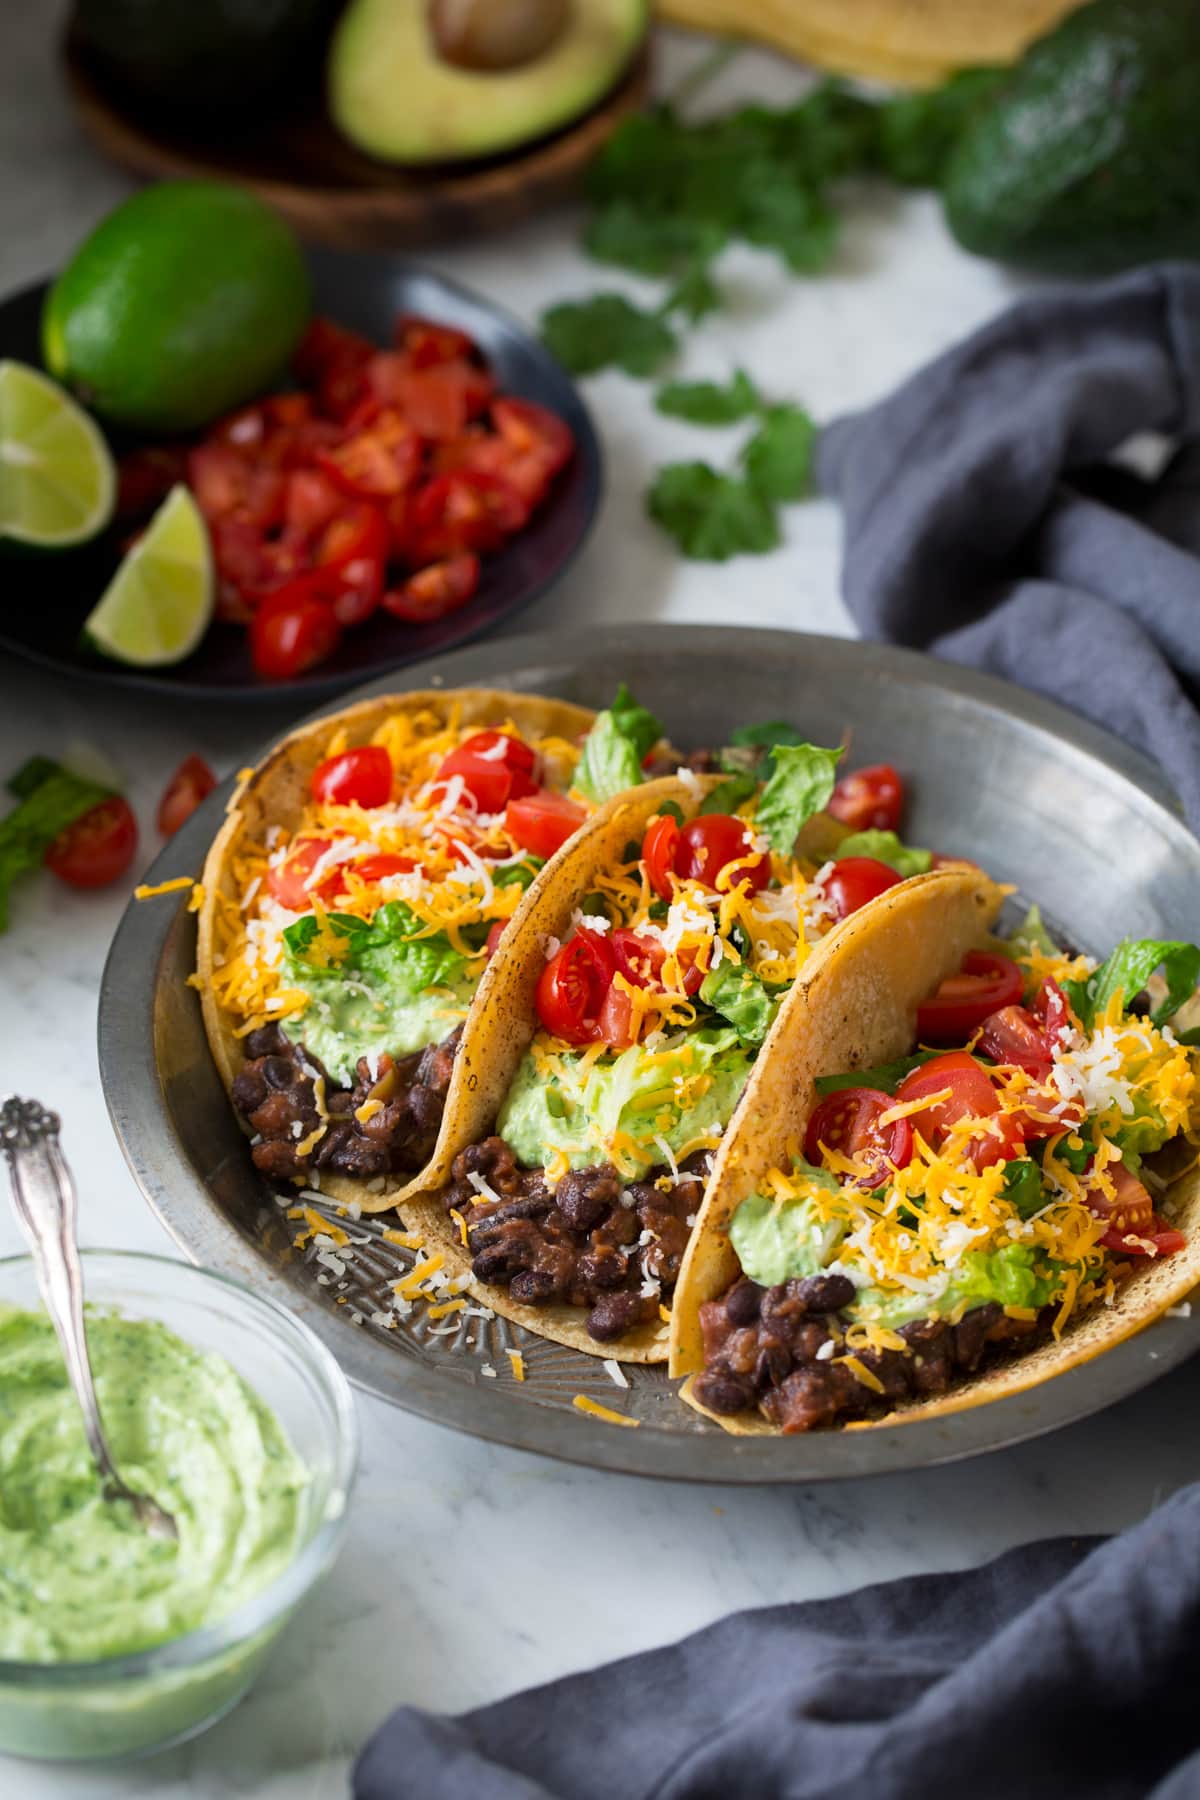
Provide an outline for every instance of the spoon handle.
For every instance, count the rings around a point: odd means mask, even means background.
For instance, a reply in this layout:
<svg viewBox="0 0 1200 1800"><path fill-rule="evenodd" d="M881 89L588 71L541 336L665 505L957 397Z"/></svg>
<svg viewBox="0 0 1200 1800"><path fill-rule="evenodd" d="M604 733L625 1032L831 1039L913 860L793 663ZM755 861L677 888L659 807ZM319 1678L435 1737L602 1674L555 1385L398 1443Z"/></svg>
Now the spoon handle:
<svg viewBox="0 0 1200 1800"><path fill-rule="evenodd" d="M36 1101L11 1097L0 1108L0 1145L7 1155L16 1216L32 1250L41 1293L61 1346L71 1384L80 1407L91 1452L106 1484L124 1488L106 1444L92 1375L84 1327L82 1270L76 1245L76 1192L59 1143L60 1118Z"/></svg>

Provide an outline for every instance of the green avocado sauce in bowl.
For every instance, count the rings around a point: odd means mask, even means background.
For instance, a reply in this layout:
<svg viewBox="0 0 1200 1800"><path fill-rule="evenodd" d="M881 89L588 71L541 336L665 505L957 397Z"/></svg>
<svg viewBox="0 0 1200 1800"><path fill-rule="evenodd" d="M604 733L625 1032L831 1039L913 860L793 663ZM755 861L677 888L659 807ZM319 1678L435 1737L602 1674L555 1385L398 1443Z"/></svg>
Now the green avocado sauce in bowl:
<svg viewBox="0 0 1200 1800"><path fill-rule="evenodd" d="M166 1258L101 1251L83 1253L89 1345L105 1427L121 1471L175 1515L175 1541L151 1538L124 1506L104 1501L52 1327L39 1305L31 1261L23 1257L0 1261L0 1752L39 1758L81 1760L142 1754L190 1736L230 1709L248 1690L289 1616L332 1562L340 1546L357 1451L354 1405L344 1378L327 1352L291 1314L223 1277Z"/></svg>

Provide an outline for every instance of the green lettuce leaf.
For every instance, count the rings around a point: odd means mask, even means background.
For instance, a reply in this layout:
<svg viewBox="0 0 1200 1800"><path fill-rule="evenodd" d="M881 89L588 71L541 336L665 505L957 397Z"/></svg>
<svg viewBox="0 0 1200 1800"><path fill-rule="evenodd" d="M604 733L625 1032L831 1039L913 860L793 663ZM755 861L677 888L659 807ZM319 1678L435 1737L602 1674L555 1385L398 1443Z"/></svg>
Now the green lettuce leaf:
<svg viewBox="0 0 1200 1800"><path fill-rule="evenodd" d="M1028 1157L1008 1161L1005 1166L1001 1197L1012 1205L1022 1219L1027 1219L1040 1209L1044 1201L1041 1171L1037 1163Z"/></svg>
<svg viewBox="0 0 1200 1800"><path fill-rule="evenodd" d="M1126 1007L1161 965L1167 989L1166 996L1150 1016L1155 1024L1165 1023L1194 992L1200 973L1200 946L1179 940L1124 940L1118 944L1100 967L1084 980L1068 981L1064 986L1073 1007L1086 1031L1091 1029L1097 1016L1118 991L1123 995Z"/></svg>
<svg viewBox="0 0 1200 1800"><path fill-rule="evenodd" d="M926 849L905 845L895 832L877 829L867 829L850 835L841 842L834 853L835 860L852 856L872 858L888 865L905 877L929 871L932 861L932 852Z"/></svg>
<svg viewBox="0 0 1200 1800"><path fill-rule="evenodd" d="M1033 952L1053 956L1060 954L1059 948L1050 935L1042 919L1039 907L1033 903L1021 923L1006 942L1006 948L1012 956L1018 957Z"/></svg>
<svg viewBox="0 0 1200 1800"><path fill-rule="evenodd" d="M804 823L827 806L835 783L837 765L843 753L842 748L830 749L805 743L798 745L779 745L775 752L775 768L764 790L756 813L755 824L778 854L788 856Z"/></svg>
<svg viewBox="0 0 1200 1800"><path fill-rule="evenodd" d="M663 733L661 722L647 709L639 705L622 683L612 706L599 714L584 743L582 755L575 776L575 786L597 805L642 782L642 761Z"/></svg>
<svg viewBox="0 0 1200 1800"><path fill-rule="evenodd" d="M742 965L724 962L706 975L699 991L700 999L711 1007L734 1027L743 1043L757 1047L764 1042L778 1013L782 995L771 993L762 981Z"/></svg>

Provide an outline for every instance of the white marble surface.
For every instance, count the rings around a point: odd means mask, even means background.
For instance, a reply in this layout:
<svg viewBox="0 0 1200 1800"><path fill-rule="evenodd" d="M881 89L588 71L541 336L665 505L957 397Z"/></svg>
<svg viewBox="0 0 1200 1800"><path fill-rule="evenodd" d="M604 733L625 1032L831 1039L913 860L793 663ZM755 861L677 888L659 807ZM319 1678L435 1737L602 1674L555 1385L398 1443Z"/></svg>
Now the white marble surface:
<svg viewBox="0 0 1200 1800"><path fill-rule="evenodd" d="M364 1456L347 1549L334 1579L306 1609L253 1697L228 1720L189 1747L119 1772L0 1764L0 1792L27 1800L257 1797L261 1800L319 1800L344 1793L350 1757L396 1701L452 1711L687 1632L735 1608L824 1594L896 1574L969 1564L1038 1534L1119 1529L1200 1470L1190 1421L1200 1400L1200 1368L1192 1366L1099 1418L1013 1452L923 1475L772 1493L689 1488L591 1474L469 1441L362 1398ZM738 359L772 392L800 397L821 418L868 401L1012 296L1011 278L952 249L930 200L869 192L852 204L835 270L813 283L790 282L768 257L731 254L722 271L732 310L694 335L686 372L720 374ZM789 512L786 545L771 557L719 566L683 563L643 517L640 500L651 467L676 455L720 457L736 441L657 418L643 387L614 374L587 385L609 458L610 484L600 525L568 584L524 616L528 628L644 618L755 623L849 632L837 591L838 525L832 508L816 503ZM46 878L24 886L0 949L0 1089L33 1092L64 1111L67 1150L81 1176L84 1241L166 1251L171 1247L132 1185L106 1123L94 1048L97 981L123 895L76 896ZM48 269L124 189L122 179L95 163L73 127L51 75L46 10L5 8L0 30L0 289ZM188 710L99 696L0 659L0 773L74 738L100 745L128 774L149 858L155 850L151 812L163 778L186 752L199 749L223 772L244 762L285 717L262 710ZM532 319L548 299L591 290L598 276L573 250L573 218L563 214L493 242L434 251L431 262ZM795 69L753 53L725 77L724 92L784 96L799 84ZM0 1207L0 1255L18 1248L15 1227ZM669 46L674 71L695 51L681 39Z"/></svg>

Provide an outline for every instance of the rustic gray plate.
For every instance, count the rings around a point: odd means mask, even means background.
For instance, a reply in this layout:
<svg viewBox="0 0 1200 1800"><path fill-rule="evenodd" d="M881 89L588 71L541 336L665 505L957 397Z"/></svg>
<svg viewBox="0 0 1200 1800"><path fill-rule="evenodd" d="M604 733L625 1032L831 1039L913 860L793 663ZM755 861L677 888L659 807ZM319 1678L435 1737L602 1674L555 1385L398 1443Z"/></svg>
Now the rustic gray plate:
<svg viewBox="0 0 1200 1800"><path fill-rule="evenodd" d="M176 1240L192 1259L272 1290L326 1341L354 1382L412 1412L489 1439L607 1469L686 1479L759 1483L843 1478L936 1464L1012 1444L1091 1413L1142 1387L1200 1346L1200 1317L1166 1320L1099 1359L1027 1393L947 1417L870 1430L776 1439L731 1439L681 1405L661 1370L630 1370L628 1390L614 1386L599 1362L478 1314L430 1321L422 1307L388 1330L373 1322L412 1255L382 1237L380 1222L339 1220L354 1240L346 1251L295 1244L306 1223L292 1220L259 1181L209 1055L196 995L185 983L194 959L195 924L181 897L130 905L113 942L101 990L98 1052L112 1123L140 1188ZM887 647L781 632L641 625L495 641L378 681L350 698L412 686L484 684L550 693L601 706L623 679L662 716L678 745L720 742L737 723L788 717L818 742L850 737L853 763L891 760L910 776L909 838L979 859L997 877L1014 882L1083 948L1103 952L1123 934L1200 939L1200 846L1182 823L1170 791L1150 764L1113 738L1024 691L935 660ZM221 816L226 790L213 795L156 861L150 881L197 873ZM582 1414L571 1402L582 1393L641 1424L625 1430ZM507 1350L523 1352L527 1379L517 1382Z"/></svg>

